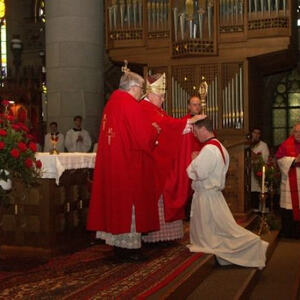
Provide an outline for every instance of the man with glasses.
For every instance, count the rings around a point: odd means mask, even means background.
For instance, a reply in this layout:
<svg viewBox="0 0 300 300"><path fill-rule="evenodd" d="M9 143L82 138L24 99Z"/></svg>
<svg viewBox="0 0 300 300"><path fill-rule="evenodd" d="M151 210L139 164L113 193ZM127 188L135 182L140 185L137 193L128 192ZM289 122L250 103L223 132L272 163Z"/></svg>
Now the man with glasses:
<svg viewBox="0 0 300 300"><path fill-rule="evenodd" d="M156 122L161 129L153 154L155 165L156 195L160 222L160 230L152 232L143 237L143 242L159 242L175 240L183 238L183 224L182 220L185 216L184 207L188 190L188 179L185 170L181 170L183 174L178 174L178 172L172 172L176 166L177 157L187 158L190 163L191 159L191 152L187 150L184 154L179 152L182 150L181 145L184 142L183 135L191 132L192 124L206 116L201 115L197 115L187 119L176 119L168 115L161 107L165 99L166 79L166 74L155 74L151 76L148 76L146 86L146 97L140 103L149 119L149 123ZM187 179L180 185L175 187L175 189L171 188L171 191L166 188L169 176L173 176L177 177L183 175ZM178 201L183 203L178 206ZM172 194L171 198L168 192Z"/></svg>
<svg viewBox="0 0 300 300"><path fill-rule="evenodd" d="M141 246L141 233L157 230L159 226L157 207L152 191L154 190L152 153L159 130L158 125L147 122L141 107L138 103L143 91L144 79L139 75L129 71L126 64L122 69L124 73L120 80L119 89L113 92L104 109L100 130L89 212L87 226L87 230L97 231L96 237L105 240L106 244L113 246L118 261L139 261L145 258L139 250Z"/></svg>

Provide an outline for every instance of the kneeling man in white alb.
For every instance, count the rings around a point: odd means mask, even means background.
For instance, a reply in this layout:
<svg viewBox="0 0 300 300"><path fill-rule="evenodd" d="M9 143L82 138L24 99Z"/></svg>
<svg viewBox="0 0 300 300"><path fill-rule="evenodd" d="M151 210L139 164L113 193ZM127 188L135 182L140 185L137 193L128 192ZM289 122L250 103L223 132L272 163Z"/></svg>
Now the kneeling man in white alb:
<svg viewBox="0 0 300 300"><path fill-rule="evenodd" d="M245 229L236 223L222 193L225 186L225 179L229 164L229 156L227 151L224 147L215 137L213 132L212 123L208 118L194 123L194 134L203 145L201 151L196 155L187 169L188 176L193 180L192 185L194 192L191 209L190 230L190 245L188 245L191 252L198 252L215 254L220 265L235 264L248 267L257 267L261 269L265 266L268 243L264 241L257 235Z"/></svg>

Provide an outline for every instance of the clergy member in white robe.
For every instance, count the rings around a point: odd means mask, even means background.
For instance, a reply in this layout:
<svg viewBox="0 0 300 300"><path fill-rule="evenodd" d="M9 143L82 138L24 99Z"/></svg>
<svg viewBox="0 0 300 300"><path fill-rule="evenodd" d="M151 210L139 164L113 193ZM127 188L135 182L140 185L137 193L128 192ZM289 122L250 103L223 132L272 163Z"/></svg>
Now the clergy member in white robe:
<svg viewBox="0 0 300 300"><path fill-rule="evenodd" d="M65 146L69 153L70 152L89 152L91 148L92 142L89 134L87 130L81 128L82 121L82 117L80 116L75 116L73 120L74 122L74 128L71 129L67 131L65 138Z"/></svg>
<svg viewBox="0 0 300 300"><path fill-rule="evenodd" d="M261 140L261 130L258 128L254 128L251 132L251 143L250 147L251 149L251 155L253 156L257 155L261 155L264 162L266 163L268 159L270 154L269 149L267 144ZM261 192L261 185L258 180L255 176L252 168L251 173L251 196L252 208L256 211L261 211L261 203L259 199L259 195Z"/></svg>
<svg viewBox="0 0 300 300"><path fill-rule="evenodd" d="M45 135L44 144L44 152L48 152L52 151L54 147L54 143L56 143L55 147L58 152L64 152L64 136L62 133L58 132L58 127L57 122L52 122L49 124L50 132Z"/></svg>
<svg viewBox="0 0 300 300"><path fill-rule="evenodd" d="M210 253L216 255L218 261L221 265L230 264L230 263L248 267L257 267L261 269L265 266L268 243L260 239L260 237L238 225L234 219L230 210L223 196L222 191L225 186L225 179L229 164L229 156L227 151L219 141L214 137L212 123L209 119L196 122L194 126L194 133L200 142L205 144L199 153L193 160L187 169L188 176L193 180L192 185L194 192L191 209L190 230L190 245L188 245L191 252L197 252Z"/></svg>

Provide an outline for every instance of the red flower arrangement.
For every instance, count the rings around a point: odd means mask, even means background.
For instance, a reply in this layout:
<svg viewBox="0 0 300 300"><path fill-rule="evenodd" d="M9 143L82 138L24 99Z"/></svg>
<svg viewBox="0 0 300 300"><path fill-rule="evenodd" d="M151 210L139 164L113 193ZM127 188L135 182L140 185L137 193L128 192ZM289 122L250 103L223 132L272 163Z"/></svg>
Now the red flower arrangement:
<svg viewBox="0 0 300 300"><path fill-rule="evenodd" d="M268 189L272 189L273 190L277 188L280 182L280 180L281 174L277 164L275 158L271 156L268 159L266 163L264 161L262 155L259 151L256 155L252 155L252 161L251 161L254 174L260 185L261 185L262 181L262 167L265 166L265 184Z"/></svg>
<svg viewBox="0 0 300 300"><path fill-rule="evenodd" d="M36 144L31 141L31 137L28 133L29 131L27 127L22 123L15 121L13 117L8 115L8 111L9 101L4 99L1 103L4 108L4 113L0 115L0 179L4 180L18 178L22 180L28 187L37 181L35 180L40 177L42 164L41 161L35 159L35 153L37 150Z"/></svg>

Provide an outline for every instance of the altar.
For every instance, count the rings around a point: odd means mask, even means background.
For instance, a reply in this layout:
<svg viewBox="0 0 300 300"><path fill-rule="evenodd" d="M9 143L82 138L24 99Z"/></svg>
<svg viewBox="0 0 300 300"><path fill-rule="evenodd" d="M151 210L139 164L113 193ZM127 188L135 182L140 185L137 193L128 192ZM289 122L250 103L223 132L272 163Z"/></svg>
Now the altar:
<svg viewBox="0 0 300 300"><path fill-rule="evenodd" d="M50 155L47 153L37 153L36 158L42 161L42 176L37 185L27 190L22 182L14 181L12 190L9 195L9 200L7 205L2 205L0 211L0 256L32 256L49 257L61 252L72 251L88 245L90 237L90 233L85 230L90 193L91 179L93 170L95 163L95 153L62 153L58 155Z"/></svg>

